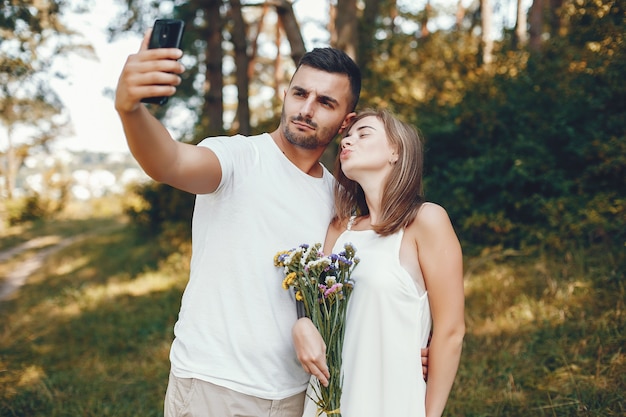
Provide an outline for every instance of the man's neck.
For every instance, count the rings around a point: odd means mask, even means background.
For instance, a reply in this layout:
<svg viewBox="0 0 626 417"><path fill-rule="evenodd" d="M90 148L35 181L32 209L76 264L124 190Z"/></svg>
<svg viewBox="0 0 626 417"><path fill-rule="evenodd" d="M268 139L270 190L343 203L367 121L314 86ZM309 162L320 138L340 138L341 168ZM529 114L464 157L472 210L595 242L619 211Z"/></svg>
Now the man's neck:
<svg viewBox="0 0 626 417"><path fill-rule="evenodd" d="M319 178L323 176L323 169L319 161L325 149L321 147L314 149L308 149L294 145L285 139L283 135L280 134L280 130L276 130L270 134L277 146L290 162L303 172L313 177Z"/></svg>

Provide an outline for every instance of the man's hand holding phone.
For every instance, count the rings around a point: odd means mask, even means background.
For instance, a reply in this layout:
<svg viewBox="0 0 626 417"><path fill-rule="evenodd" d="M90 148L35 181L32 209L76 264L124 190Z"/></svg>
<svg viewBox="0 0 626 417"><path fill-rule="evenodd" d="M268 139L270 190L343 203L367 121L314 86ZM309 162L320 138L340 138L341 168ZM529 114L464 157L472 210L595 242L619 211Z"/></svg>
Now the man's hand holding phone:
<svg viewBox="0 0 626 417"><path fill-rule="evenodd" d="M154 28L148 31L144 37L139 52L129 56L121 72L116 90L115 107L118 112L130 113L136 110L140 105L141 101L161 104L165 104L167 98L173 95L181 81L180 76L184 71L184 67L177 61L182 55L182 51L179 47L182 36L182 26L179 32L168 31L165 37L174 36L175 43L173 47L165 46L155 46L153 38L157 36L163 36L163 32L158 29L158 20ZM150 49L151 39L153 47Z"/></svg>

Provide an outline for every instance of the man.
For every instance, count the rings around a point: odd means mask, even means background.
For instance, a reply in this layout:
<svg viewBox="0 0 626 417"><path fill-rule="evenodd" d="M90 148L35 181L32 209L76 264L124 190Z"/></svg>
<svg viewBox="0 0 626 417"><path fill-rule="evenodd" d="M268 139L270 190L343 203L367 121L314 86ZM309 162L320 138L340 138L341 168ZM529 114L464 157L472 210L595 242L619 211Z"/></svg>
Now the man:
<svg viewBox="0 0 626 417"><path fill-rule="evenodd" d="M165 402L165 416L301 416L305 392L310 376L301 366L295 353L292 331L296 340L306 337L308 324L294 327L297 318L293 296L281 287L281 273L271 262L277 251L304 243L323 242L332 213L332 176L318 161L326 147L353 117L361 87L361 76L358 67L344 52L330 48L318 48L303 56L285 93L280 124L275 131L252 137L207 138L197 146L174 141L168 131L140 102L143 97L172 96L184 67L176 61L183 53L177 49L148 49L149 32L137 54L129 56L119 77L115 103L131 152L147 174L156 180L197 195L192 225L192 256L189 282L184 292L170 355L171 371ZM322 346L310 356L321 357L318 369L306 369L325 383L326 373Z"/></svg>

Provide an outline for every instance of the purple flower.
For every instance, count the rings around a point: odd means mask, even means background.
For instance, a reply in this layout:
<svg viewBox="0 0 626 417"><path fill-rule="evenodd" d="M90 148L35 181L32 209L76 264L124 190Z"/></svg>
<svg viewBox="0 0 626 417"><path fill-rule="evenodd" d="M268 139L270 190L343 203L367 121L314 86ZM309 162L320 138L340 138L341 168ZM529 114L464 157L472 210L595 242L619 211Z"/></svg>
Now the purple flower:
<svg viewBox="0 0 626 417"><path fill-rule="evenodd" d="M345 254L344 252L344 255L340 255L337 260L340 266L351 266L353 262L349 259L344 256Z"/></svg>

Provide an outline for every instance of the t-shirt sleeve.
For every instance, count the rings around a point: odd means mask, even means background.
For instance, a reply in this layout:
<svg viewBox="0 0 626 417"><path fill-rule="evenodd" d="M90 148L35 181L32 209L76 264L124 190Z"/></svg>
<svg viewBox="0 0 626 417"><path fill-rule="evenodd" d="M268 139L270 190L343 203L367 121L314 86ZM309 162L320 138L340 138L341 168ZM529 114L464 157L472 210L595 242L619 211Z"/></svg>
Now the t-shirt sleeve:
<svg viewBox="0 0 626 417"><path fill-rule="evenodd" d="M220 162L222 174L221 181L216 191L218 192L225 187L232 186L232 184L240 178L245 178L258 162L259 154L257 147L255 146L253 138L247 137L240 135L229 137L211 137L203 140L197 145L211 149L215 154Z"/></svg>

